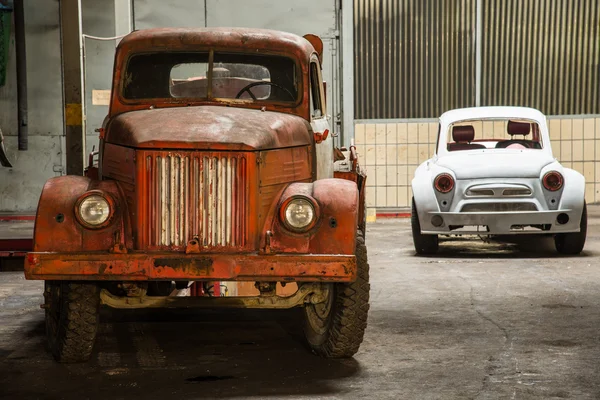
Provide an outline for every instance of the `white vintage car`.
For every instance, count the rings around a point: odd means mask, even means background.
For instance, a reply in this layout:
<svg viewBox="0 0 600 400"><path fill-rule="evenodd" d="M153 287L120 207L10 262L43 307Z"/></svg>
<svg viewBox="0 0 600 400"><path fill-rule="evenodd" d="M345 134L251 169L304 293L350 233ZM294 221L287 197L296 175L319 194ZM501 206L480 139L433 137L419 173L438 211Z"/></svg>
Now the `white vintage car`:
<svg viewBox="0 0 600 400"><path fill-rule="evenodd" d="M581 252L586 241L587 221L584 177L576 171L562 166L553 156L545 115L535 109L518 107L477 107L449 111L440 116L437 148L434 156L418 167L413 180L412 227L414 246L418 254L433 254L439 249L439 235L501 235L538 234L553 235L557 252L565 254L577 254Z"/></svg>

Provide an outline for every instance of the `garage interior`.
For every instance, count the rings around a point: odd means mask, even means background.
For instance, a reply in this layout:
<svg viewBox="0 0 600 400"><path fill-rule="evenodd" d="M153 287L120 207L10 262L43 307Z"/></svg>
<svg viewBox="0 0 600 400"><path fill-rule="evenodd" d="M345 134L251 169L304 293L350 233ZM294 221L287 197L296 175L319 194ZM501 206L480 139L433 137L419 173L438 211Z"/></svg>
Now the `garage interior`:
<svg viewBox="0 0 600 400"><path fill-rule="evenodd" d="M378 399L600 399L600 333L600 275L596 268L600 243L600 1L498 1L336 0L299 2L256 0L54 0L39 2L0 0L0 125L2 145L0 175L0 399L137 398L269 398L304 399L372 397ZM324 359L308 352L298 325L298 310L213 310L197 309L117 310L102 306L98 335L91 359L83 364L57 364L45 348L43 281L24 280L23 262L32 245L35 214L43 184L51 177L83 174L91 153L99 148L99 130L108 111L115 47L130 31L158 27L215 27L219 26L275 29L302 35L314 32L324 41L323 76L336 147L356 145L361 165L366 168L366 239L370 268L370 310L364 340L356 356L346 359ZM585 175L589 222L586 246L580 256L557 256L551 237L531 236L508 241L482 237L446 238L435 256L417 257L412 243L410 218L411 182L416 167L434 154L439 114L454 107L509 105L536 107L547 115L553 152L562 165ZM224 284L219 289L229 295L255 292L254 283ZM278 294L289 294L291 289L278 285Z"/></svg>

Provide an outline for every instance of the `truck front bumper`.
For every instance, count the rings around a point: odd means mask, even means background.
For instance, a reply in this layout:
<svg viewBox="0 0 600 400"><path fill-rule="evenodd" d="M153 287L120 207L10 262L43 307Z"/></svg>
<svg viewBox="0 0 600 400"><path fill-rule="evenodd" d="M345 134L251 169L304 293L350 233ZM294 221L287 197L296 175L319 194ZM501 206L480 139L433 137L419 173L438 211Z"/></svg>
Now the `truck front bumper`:
<svg viewBox="0 0 600 400"><path fill-rule="evenodd" d="M25 279L44 280L80 280L131 281L168 280L245 281L285 281L312 282L316 281L335 282L353 282L356 278L356 260L354 255L324 255L282 254L272 255L250 254L187 254L165 253L56 253L34 252L27 255L25 262Z"/></svg>

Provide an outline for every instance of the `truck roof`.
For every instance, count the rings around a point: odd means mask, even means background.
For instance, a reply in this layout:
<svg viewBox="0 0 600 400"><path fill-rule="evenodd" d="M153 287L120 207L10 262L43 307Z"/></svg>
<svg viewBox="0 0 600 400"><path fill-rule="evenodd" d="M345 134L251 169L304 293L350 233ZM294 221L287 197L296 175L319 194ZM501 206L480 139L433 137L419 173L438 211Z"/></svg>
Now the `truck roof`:
<svg viewBox="0 0 600 400"><path fill-rule="evenodd" d="M259 51L270 53L294 54L299 60L308 60L315 50L309 41L295 34L267 29L212 27L210 28L154 28L135 31L124 37L119 44L118 51L132 52L152 50L170 51L193 50L207 48L219 48L234 49L239 51L250 50L254 52Z"/></svg>

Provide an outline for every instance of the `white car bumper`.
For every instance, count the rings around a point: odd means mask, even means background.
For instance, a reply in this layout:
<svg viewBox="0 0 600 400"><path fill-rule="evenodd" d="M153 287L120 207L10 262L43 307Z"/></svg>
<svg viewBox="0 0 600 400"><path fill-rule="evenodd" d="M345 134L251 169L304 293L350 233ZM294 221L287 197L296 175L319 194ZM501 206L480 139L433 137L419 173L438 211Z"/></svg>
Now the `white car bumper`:
<svg viewBox="0 0 600 400"><path fill-rule="evenodd" d="M571 210L512 212L427 212L420 215L421 228L422 234L454 234L467 235L471 234L486 235L540 234L544 233L549 234L560 233L579 232L580 226L581 211ZM559 224L558 220L564 222L566 214L568 222ZM441 225L437 226L440 222L439 217L443 218ZM538 228L529 228L533 226Z"/></svg>

